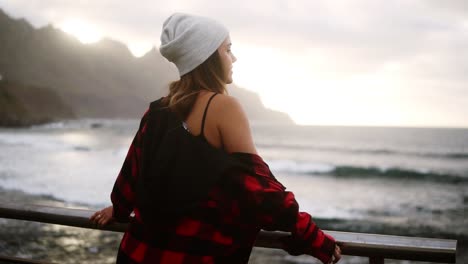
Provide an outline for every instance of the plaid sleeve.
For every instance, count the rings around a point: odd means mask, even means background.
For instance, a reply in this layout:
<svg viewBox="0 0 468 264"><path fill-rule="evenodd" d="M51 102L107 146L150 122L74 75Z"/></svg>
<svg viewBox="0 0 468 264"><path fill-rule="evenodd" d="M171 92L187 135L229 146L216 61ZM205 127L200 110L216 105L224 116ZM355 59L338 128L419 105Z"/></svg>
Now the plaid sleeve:
<svg viewBox="0 0 468 264"><path fill-rule="evenodd" d="M242 175L244 198L245 205L251 208L251 215L262 229L272 231L278 230L291 232L291 235L284 240L284 249L292 255L309 254L319 259L324 263L329 263L335 247L335 239L329 235L324 233L314 222L310 214L303 212L299 212L299 206L292 192L286 191L284 186L273 176L266 163L258 156L253 156L253 165L255 173L246 173Z"/></svg>
<svg viewBox="0 0 468 264"><path fill-rule="evenodd" d="M111 199L113 206L113 217L120 222L129 222L129 217L133 210L135 202L135 192L136 180L139 173L141 152L141 139L146 127L146 118L149 111L146 111L142 119L138 130L130 146L123 164L113 187L111 194Z"/></svg>

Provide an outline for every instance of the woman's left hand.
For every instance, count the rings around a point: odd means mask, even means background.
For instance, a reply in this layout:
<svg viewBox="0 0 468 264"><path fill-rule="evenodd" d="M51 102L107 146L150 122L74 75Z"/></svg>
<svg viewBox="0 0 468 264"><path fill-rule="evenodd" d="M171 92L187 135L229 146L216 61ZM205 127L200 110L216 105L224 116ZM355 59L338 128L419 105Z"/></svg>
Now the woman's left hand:
<svg viewBox="0 0 468 264"><path fill-rule="evenodd" d="M96 212L90 217L90 221L92 221L99 225L99 226L103 226L114 221L113 214L113 206L110 206Z"/></svg>

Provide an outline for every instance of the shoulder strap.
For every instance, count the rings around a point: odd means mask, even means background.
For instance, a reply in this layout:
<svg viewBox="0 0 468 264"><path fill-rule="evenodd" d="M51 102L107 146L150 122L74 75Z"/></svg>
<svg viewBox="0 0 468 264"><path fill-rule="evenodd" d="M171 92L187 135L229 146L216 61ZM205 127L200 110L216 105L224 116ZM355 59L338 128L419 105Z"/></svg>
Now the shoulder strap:
<svg viewBox="0 0 468 264"><path fill-rule="evenodd" d="M207 113L208 108L210 103L211 103L211 100L219 93L214 93L209 99L205 108L203 116L201 128L201 132L200 135L204 137L204 129L205 121Z"/></svg>

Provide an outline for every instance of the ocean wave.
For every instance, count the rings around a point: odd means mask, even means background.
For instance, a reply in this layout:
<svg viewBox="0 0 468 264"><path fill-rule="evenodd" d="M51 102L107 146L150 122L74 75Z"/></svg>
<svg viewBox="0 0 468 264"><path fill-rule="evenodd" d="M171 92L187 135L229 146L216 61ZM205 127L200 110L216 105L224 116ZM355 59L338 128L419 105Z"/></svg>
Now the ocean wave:
<svg viewBox="0 0 468 264"><path fill-rule="evenodd" d="M384 178L410 180L429 181L458 184L459 183L468 183L468 177L460 175L433 171L425 169L409 169L394 167L387 168L368 166L370 167L350 166L342 166L344 165L334 166L329 164L311 163L302 163L284 160L280 160L278 161L270 161L269 164L273 172L277 172L310 175L327 175L342 178Z"/></svg>
<svg viewBox="0 0 468 264"><path fill-rule="evenodd" d="M449 174L447 173L442 173L424 170L414 170L398 168L390 168L384 169L376 167L365 167L343 166L339 166L330 171L322 174L332 175L338 177L351 177L366 178L370 177L383 178L402 179L409 180L432 181L438 182L453 183L455 184L460 183L468 183L468 177L464 177L460 175Z"/></svg>
<svg viewBox="0 0 468 264"><path fill-rule="evenodd" d="M335 168L333 165L321 163L314 163L298 162L291 160L276 160L272 161L267 161L272 171L288 172L297 174L320 173L326 173L331 171Z"/></svg>
<svg viewBox="0 0 468 264"><path fill-rule="evenodd" d="M52 135L42 134L35 134L13 133L2 133L0 136L0 145L11 146L16 146L31 147L35 149L46 150L60 151L64 151L70 150L83 152L83 151L87 152L92 150L90 146L85 145L81 144L68 144L64 142L58 138Z"/></svg>
<svg viewBox="0 0 468 264"><path fill-rule="evenodd" d="M402 236L429 237L433 237L450 238L460 240L468 240L468 233L462 224L454 224L453 222L436 225L421 221L415 221L405 222L404 224L398 223L393 223L390 221L386 221L381 218L376 219L372 217L353 219L325 218L316 218L313 219L321 228L330 230L363 233L382 234Z"/></svg>
<svg viewBox="0 0 468 264"><path fill-rule="evenodd" d="M401 150L390 149L380 148L373 149L371 148L367 149L363 148L349 148L330 146L323 146L300 144L269 144L261 143L256 146L260 148L265 148L269 149L274 148L286 149L301 150L324 151L329 152L337 152L359 154L386 155L399 155L412 156L433 158L452 159L468 159L468 152L454 152L442 151L438 152L434 151L423 151Z"/></svg>
<svg viewBox="0 0 468 264"><path fill-rule="evenodd" d="M16 146L31 146L42 149L64 149L64 143L57 139L52 136L40 134L36 134L14 133L2 133L0 136L0 144Z"/></svg>
<svg viewBox="0 0 468 264"><path fill-rule="evenodd" d="M82 118L80 119L72 119L42 124L32 126L25 129L29 130L50 131L50 130L87 129L94 129L120 127L125 127L134 128L138 126L139 119L133 119L117 118L113 119L107 118Z"/></svg>

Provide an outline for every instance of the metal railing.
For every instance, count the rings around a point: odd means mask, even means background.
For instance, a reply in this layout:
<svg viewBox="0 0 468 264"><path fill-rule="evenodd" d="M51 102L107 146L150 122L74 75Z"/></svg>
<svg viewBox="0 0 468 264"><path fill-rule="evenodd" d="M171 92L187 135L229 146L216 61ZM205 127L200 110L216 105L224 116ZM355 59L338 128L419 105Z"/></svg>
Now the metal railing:
<svg viewBox="0 0 468 264"><path fill-rule="evenodd" d="M346 232L328 231L324 231L333 236L341 247L343 255L368 257L371 264L377 264L384 263L384 259L392 259L422 261L449 263L455 263L456 259L457 240L397 236ZM88 219L95 211L84 209L77 209L29 204L0 203L0 218L5 218L71 226L92 229L106 230L119 232L123 232L127 229L127 224L119 223L113 223L103 227L98 227ZM261 231L255 243L255 247L276 248L281 248L280 238L288 235L288 233L282 232L271 232ZM10 257L4 257L4 260L8 260L14 263L38 263L40 262L17 259ZM0 257L1 264L2 257Z"/></svg>

